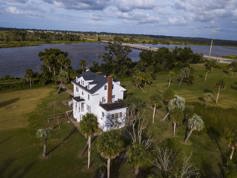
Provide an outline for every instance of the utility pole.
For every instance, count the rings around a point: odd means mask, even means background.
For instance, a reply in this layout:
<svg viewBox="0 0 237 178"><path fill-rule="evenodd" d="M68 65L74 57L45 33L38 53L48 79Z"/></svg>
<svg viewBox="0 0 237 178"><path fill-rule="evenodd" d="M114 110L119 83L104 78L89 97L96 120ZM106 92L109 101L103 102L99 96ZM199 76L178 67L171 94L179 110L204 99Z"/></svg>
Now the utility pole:
<svg viewBox="0 0 237 178"><path fill-rule="evenodd" d="M213 39L212 38L210 47L209 52L209 58L211 56L213 43Z"/></svg>

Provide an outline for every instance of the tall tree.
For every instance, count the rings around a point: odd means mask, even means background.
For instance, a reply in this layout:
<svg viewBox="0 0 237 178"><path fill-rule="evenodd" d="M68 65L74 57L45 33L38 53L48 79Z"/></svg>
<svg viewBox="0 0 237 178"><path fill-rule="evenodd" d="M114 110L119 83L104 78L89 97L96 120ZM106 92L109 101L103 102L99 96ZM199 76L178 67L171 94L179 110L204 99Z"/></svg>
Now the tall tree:
<svg viewBox="0 0 237 178"><path fill-rule="evenodd" d="M181 97L182 96L175 95L175 97L168 102L168 107L167 105L168 110L167 114L165 116L162 120L164 120L169 116L171 112L175 111L176 109L179 110L184 111L185 107L185 98Z"/></svg>
<svg viewBox="0 0 237 178"><path fill-rule="evenodd" d="M168 85L168 89L170 87L172 82L173 82L175 76L175 72L171 71L169 72Z"/></svg>
<svg viewBox="0 0 237 178"><path fill-rule="evenodd" d="M157 93L151 96L150 99L151 103L153 107L152 121L153 125L155 121L155 117L158 109L162 108L164 104L163 101L162 96L158 91Z"/></svg>
<svg viewBox="0 0 237 178"><path fill-rule="evenodd" d="M150 159L151 143L151 139L147 136L146 131L146 124L142 118L138 115L134 115L134 123L133 123L131 128L129 128L128 132L132 141L131 145L130 145L127 153L128 155L128 162L133 166L135 171L134 170L135 175L138 175L139 173L140 168L147 166L150 164Z"/></svg>
<svg viewBox="0 0 237 178"><path fill-rule="evenodd" d="M57 76L57 81L59 82L58 89L58 93L60 93L60 91L65 90L67 88L65 84L69 81L69 76L68 72L64 71L66 70L61 70Z"/></svg>
<svg viewBox="0 0 237 178"><path fill-rule="evenodd" d="M133 82L135 86L141 89L143 89L145 86L153 84L152 83L152 78L151 73L147 72L143 72L139 70L135 70L133 77Z"/></svg>
<svg viewBox="0 0 237 178"><path fill-rule="evenodd" d="M103 62L102 65L102 70L107 74L114 74L117 76L126 76L131 74L132 61L131 60L128 55L131 51L132 50L128 47L123 46L121 42L112 42L114 43L109 43L105 48L105 52L102 57Z"/></svg>
<svg viewBox="0 0 237 178"><path fill-rule="evenodd" d="M192 164L190 160L191 160L191 155L189 156L183 156L182 154L183 159L180 159L179 156L180 156L178 153L171 149L167 147L161 148L163 147L159 148L158 148L156 152L156 156L154 160L154 165L159 171L160 177L165 178L175 177L182 178L199 177L199 170L196 169Z"/></svg>
<svg viewBox="0 0 237 178"><path fill-rule="evenodd" d="M80 60L79 67L80 74L82 72L84 72L86 71L87 64L86 60L82 60L84 59Z"/></svg>
<svg viewBox="0 0 237 178"><path fill-rule="evenodd" d="M25 75L25 79L28 83L29 82L30 89L32 86L32 82L33 74L33 70L31 69L27 69Z"/></svg>
<svg viewBox="0 0 237 178"><path fill-rule="evenodd" d="M190 67L185 67L181 69L179 74L178 77L179 85L180 87L183 83L184 82L188 84L192 84L194 77L193 79L192 71Z"/></svg>
<svg viewBox="0 0 237 178"><path fill-rule="evenodd" d="M59 49L49 48L51 49L45 49L45 51L40 52L39 55L40 59L42 62L42 71L43 73L47 73L51 74L46 76L51 77L47 79L56 82L58 73L63 70L67 72L71 69L71 62L69 58L67 53L62 51Z"/></svg>
<svg viewBox="0 0 237 178"><path fill-rule="evenodd" d="M47 143L50 132L51 129L47 128L41 128L43 129L38 129L36 133L36 136L41 139L42 139L43 143L43 147L42 156L44 159L47 155Z"/></svg>
<svg viewBox="0 0 237 178"><path fill-rule="evenodd" d="M173 136L176 136L176 130L177 124L181 123L184 118L184 113L182 109L175 108L175 109L171 111L170 116L172 122L173 128Z"/></svg>
<svg viewBox="0 0 237 178"><path fill-rule="evenodd" d="M229 159L232 160L235 152L237 148L237 131L235 130L231 130L228 135L228 147L230 148L230 152Z"/></svg>
<svg viewBox="0 0 237 178"><path fill-rule="evenodd" d="M224 80L220 80L216 83L217 89L217 93L215 103L216 101L216 105L218 103L220 95L221 90L224 89L225 85L225 84Z"/></svg>
<svg viewBox="0 0 237 178"><path fill-rule="evenodd" d="M193 131L200 131L204 129L204 123L202 119L199 115L195 114L194 113L192 117L188 119L187 127L189 131L187 134L187 135L184 142L187 143L187 142L191 135Z"/></svg>
<svg viewBox="0 0 237 178"><path fill-rule="evenodd" d="M88 147L88 168L90 167L90 163L91 159L90 160L91 154L91 140L93 135L99 131L98 125L97 118L96 116L90 113L87 113L87 114L83 116L81 121L80 122L80 130L84 136L88 139L87 143Z"/></svg>
<svg viewBox="0 0 237 178"><path fill-rule="evenodd" d="M117 157L124 148L124 143L121 137L121 136L118 131L114 130L106 132L105 132L100 136L99 137L97 141L97 149L100 154L103 158L107 159L107 178L110 178L110 169L111 159L113 159Z"/></svg>

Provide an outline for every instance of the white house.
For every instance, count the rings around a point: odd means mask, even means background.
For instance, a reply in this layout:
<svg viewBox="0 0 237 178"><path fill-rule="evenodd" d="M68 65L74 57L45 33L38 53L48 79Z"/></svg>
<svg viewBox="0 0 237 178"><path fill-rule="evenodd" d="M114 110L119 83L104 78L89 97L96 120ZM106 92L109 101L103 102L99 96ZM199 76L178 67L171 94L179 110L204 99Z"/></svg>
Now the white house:
<svg viewBox="0 0 237 178"><path fill-rule="evenodd" d="M126 113L127 108L122 101L124 97L124 92L127 90L121 86L119 81L114 81L111 76L106 76L94 73L90 71L86 71L80 75L72 82L73 86L73 116L79 123L85 113L91 113L98 117L97 118L99 126L103 131L107 131L114 128L120 128L125 125Z"/></svg>

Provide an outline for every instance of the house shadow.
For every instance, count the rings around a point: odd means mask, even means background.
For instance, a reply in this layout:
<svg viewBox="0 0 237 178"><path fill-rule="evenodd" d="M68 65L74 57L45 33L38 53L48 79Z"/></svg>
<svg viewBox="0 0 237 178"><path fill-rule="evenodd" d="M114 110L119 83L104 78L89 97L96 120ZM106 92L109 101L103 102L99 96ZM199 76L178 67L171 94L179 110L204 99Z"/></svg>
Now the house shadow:
<svg viewBox="0 0 237 178"><path fill-rule="evenodd" d="M62 143L65 143L73 134L77 132L77 128L74 127L69 133L66 137L65 137L56 145L52 148L48 150L47 155L48 155L57 149L61 146L64 144Z"/></svg>
<svg viewBox="0 0 237 178"><path fill-rule="evenodd" d="M0 108L5 107L18 101L20 99L18 98L14 98L12 99L7 100L3 101L0 101Z"/></svg>

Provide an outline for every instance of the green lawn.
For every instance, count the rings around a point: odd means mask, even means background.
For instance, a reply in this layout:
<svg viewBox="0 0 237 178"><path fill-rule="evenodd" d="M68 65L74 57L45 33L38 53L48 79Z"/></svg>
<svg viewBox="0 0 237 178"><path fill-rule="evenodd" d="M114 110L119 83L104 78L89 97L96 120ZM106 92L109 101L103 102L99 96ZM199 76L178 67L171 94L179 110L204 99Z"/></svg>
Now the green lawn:
<svg viewBox="0 0 237 178"><path fill-rule="evenodd" d="M85 138L69 123L64 120L60 127L53 121L48 124L48 119L55 113L61 113L69 109L64 103L70 98L67 93L57 94L53 87L43 87L43 88L4 92L0 92L0 122L0 177L24 177L28 178L77 177L83 178L90 177L96 177L96 174L100 168L105 168L106 162L96 152L92 143L92 166L90 170L86 169L87 161L86 153L83 153L86 142ZM217 69L210 73L206 82L203 81L204 69L201 65L194 65L195 71L195 81L193 85L188 86L184 84L181 88L172 83L172 88L177 94L186 98L189 105L193 103L196 112L202 116L206 126L205 130L199 133L194 133L191 138L188 144L183 144L185 128L180 124L177 129L177 135L174 139L172 135L172 126L169 121L161 122L160 119L165 113L164 109L158 112L154 125L151 124L152 110L148 107L146 107L143 114L148 123L148 132L152 135L155 145L162 144L167 141L183 154L188 155L192 154L192 161L195 166L200 169L203 177L209 178L221 176L222 153L227 156L229 154L226 146L226 142L221 135L223 127L231 125L237 129L237 91L230 88L230 85L237 80L237 74L232 75L228 75ZM167 81L168 77L167 73L160 73L151 86L146 87L143 91L134 87L130 79L126 79L122 80L122 84L127 88L127 97L133 95L142 99L149 106L149 99L151 95L159 91L164 91L167 87ZM217 106L212 102L203 107L199 97L203 95L204 90L212 90L214 95L216 94L215 84L217 80L223 78L226 83L226 88L222 91L220 101ZM44 161L41 157L41 141L35 137L36 129L49 126L56 126L52 132L49 141L49 156ZM123 178L130 178L134 177L132 167L126 162L121 164L117 161L112 161L112 177ZM235 170L229 177L237 177L237 168ZM237 155L234 160L237 161Z"/></svg>

